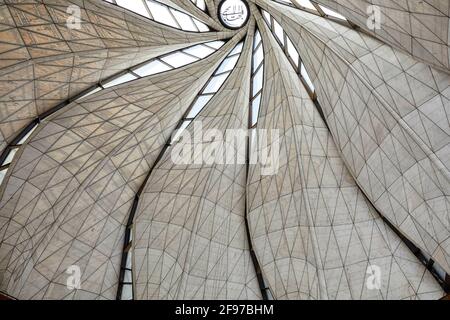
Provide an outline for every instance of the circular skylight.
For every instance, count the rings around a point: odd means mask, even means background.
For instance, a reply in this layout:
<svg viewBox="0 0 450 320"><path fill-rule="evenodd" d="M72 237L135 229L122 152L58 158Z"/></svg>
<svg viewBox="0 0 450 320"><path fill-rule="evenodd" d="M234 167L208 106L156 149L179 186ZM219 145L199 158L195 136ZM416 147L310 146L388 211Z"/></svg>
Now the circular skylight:
<svg viewBox="0 0 450 320"><path fill-rule="evenodd" d="M245 25L249 18L249 8L247 3L243 0L224 0L219 6L219 16L220 20L225 27L232 29L237 29Z"/></svg>

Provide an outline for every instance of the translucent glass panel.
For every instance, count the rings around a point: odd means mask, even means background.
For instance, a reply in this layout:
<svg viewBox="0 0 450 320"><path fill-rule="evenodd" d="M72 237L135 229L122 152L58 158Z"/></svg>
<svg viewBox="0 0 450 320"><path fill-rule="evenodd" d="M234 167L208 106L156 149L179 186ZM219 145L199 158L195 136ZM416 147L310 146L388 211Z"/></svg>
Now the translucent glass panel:
<svg viewBox="0 0 450 320"><path fill-rule="evenodd" d="M154 60L149 63L146 64L141 67L134 70L135 73L142 77L144 77L153 74L155 74L173 69L168 65L158 60Z"/></svg>
<svg viewBox="0 0 450 320"><path fill-rule="evenodd" d="M293 4L292 1L288 0L279 0L277 1L289 4Z"/></svg>
<svg viewBox="0 0 450 320"><path fill-rule="evenodd" d="M212 42L196 45L155 59L140 66L134 69L133 72L141 77L147 76L181 67L205 58L209 56L223 46L224 42L222 41L216 41Z"/></svg>
<svg viewBox="0 0 450 320"><path fill-rule="evenodd" d="M284 38L284 31L280 24L275 20L273 20L273 31L276 37L281 44L282 45L286 44L285 43Z"/></svg>
<svg viewBox="0 0 450 320"><path fill-rule="evenodd" d="M336 12L328 8L318 4L314 3L309 0L273 0L273 1L301 9L305 9L310 12L317 14L324 17L329 17L340 20L347 21L347 19L343 16Z"/></svg>
<svg viewBox="0 0 450 320"><path fill-rule="evenodd" d="M240 57L243 47L243 41L237 45L235 47L222 62L196 99L193 104L187 116L173 137L171 143L172 143L178 140L182 133L192 122L220 89L228 78L231 73L234 69Z"/></svg>
<svg viewBox="0 0 450 320"><path fill-rule="evenodd" d="M36 129L38 127L38 123L36 122L27 127L22 133L17 142L13 143L6 148L0 160L0 184L2 183L13 160L20 147L25 144L31 135Z"/></svg>
<svg viewBox="0 0 450 320"><path fill-rule="evenodd" d="M306 0L294 0L295 3L300 6L310 10L317 11L316 7L310 2L312 1Z"/></svg>
<svg viewBox="0 0 450 320"><path fill-rule="evenodd" d="M199 8L204 11L206 11L206 5L205 0L191 0L191 2L192 2Z"/></svg>
<svg viewBox="0 0 450 320"><path fill-rule="evenodd" d="M315 92L315 88L309 76L303 63L301 65L301 77L304 79L310 90L310 91Z"/></svg>
<svg viewBox="0 0 450 320"><path fill-rule="evenodd" d="M134 12L147 17L150 18L149 12L148 11L143 0L131 0L133 1L127 0L116 0L116 4L126 9Z"/></svg>
<svg viewBox="0 0 450 320"><path fill-rule="evenodd" d="M199 59L195 57L187 54L183 52L180 51L162 58L161 59L162 61L169 65L173 68L178 68L185 65L192 63L198 60Z"/></svg>
<svg viewBox="0 0 450 320"><path fill-rule="evenodd" d="M181 50L179 50L151 60L133 68L126 74L102 84L102 87L107 88L143 77L148 76L182 67L192 63L196 62L209 56L223 46L224 41L215 41L201 44L200 44Z"/></svg>
<svg viewBox="0 0 450 320"><path fill-rule="evenodd" d="M132 258L132 254L129 250L132 248L132 244L133 224L129 224L125 235L126 239L126 242L123 259L124 263L122 261L121 269L118 298L121 300L134 300L133 285L133 281ZM130 214L134 217L134 213ZM134 206L132 210L135 210Z"/></svg>
<svg viewBox="0 0 450 320"><path fill-rule="evenodd" d="M121 76L104 84L103 87L106 88L112 87L123 83L138 79L138 77L130 73L128 73L126 74Z"/></svg>
<svg viewBox="0 0 450 320"><path fill-rule="evenodd" d="M255 127L257 123L259 115L261 102L261 98L263 86L264 74L264 52L263 45L260 32L256 29L253 46L252 65L252 83L250 111L251 115L250 123L250 127Z"/></svg>
<svg viewBox="0 0 450 320"><path fill-rule="evenodd" d="M325 13L325 15L342 20L348 20L345 17L337 13L332 10L325 7L321 5L320 6L321 10Z"/></svg>
<svg viewBox="0 0 450 320"><path fill-rule="evenodd" d="M199 32L204 32L211 31L209 27L195 18L185 13L170 7L163 3L152 0L103 0L105 1L116 4L126 9L163 24L186 31ZM195 4L201 8L204 6L204 11L206 7L204 1L195 1Z"/></svg>

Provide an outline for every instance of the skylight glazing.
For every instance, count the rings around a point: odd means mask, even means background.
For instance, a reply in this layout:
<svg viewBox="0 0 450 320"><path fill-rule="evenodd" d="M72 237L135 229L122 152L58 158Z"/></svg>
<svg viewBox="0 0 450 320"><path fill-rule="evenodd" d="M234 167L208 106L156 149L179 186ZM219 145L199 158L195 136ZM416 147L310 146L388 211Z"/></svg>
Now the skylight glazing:
<svg viewBox="0 0 450 320"><path fill-rule="evenodd" d="M257 124L259 115L263 87L264 69L264 52L261 34L260 34L259 30L256 30L253 47L252 65L251 88L250 113L250 128L254 128Z"/></svg>
<svg viewBox="0 0 450 320"><path fill-rule="evenodd" d="M190 109L186 117L181 124L176 132L173 136L171 143L172 144L177 141L183 132L194 120L214 96L219 91L234 69L238 61L242 51L244 42L240 42L229 54L222 62L196 99Z"/></svg>
<svg viewBox="0 0 450 320"><path fill-rule="evenodd" d="M167 54L150 60L112 77L87 90L69 102L77 101L103 90L112 87L148 76L179 68L198 61L209 56L222 47L226 42L219 40L196 45ZM3 181L11 163L19 149L28 139L37 128L41 121L61 108L57 107L54 112L50 112L44 116L34 121L8 146L0 158L0 185Z"/></svg>
<svg viewBox="0 0 450 320"><path fill-rule="evenodd" d="M187 117L182 120L179 125L169 144L161 151L160 159L167 150L169 145L176 141L182 133L187 128L213 97L220 89L236 65L242 51L243 43L239 43L224 60L209 80L206 86L198 96L191 107ZM117 296L118 300L134 300L133 285L133 273L132 254L131 249L133 245L133 230L134 220L140 197L140 192L135 197L127 225L124 243L118 291ZM208 44L213 47L219 48L224 44L215 42ZM192 47L184 50L192 53L198 51L198 48Z"/></svg>
<svg viewBox="0 0 450 320"><path fill-rule="evenodd" d="M347 22L346 18L340 14L322 5L309 0L272 0L272 1L284 4L284 5L288 5L292 7L304 10L322 17L329 18L341 22Z"/></svg>
<svg viewBox="0 0 450 320"><path fill-rule="evenodd" d="M199 8L203 11L205 11L206 13L207 8L205 0L189 0L192 2Z"/></svg>
<svg viewBox="0 0 450 320"><path fill-rule="evenodd" d="M201 22L197 19L186 13L173 8L163 3L152 0L103 0L112 3L155 21L181 30L195 32L205 32L210 31L210 28L205 24ZM199 1L192 1L203 10L207 9L204 0Z"/></svg>
<svg viewBox="0 0 450 320"><path fill-rule="evenodd" d="M266 11L262 10L264 20L269 27L278 42L282 48L288 59L295 70L299 76L306 88L312 99L315 99L315 88L298 52L293 43L279 23Z"/></svg>

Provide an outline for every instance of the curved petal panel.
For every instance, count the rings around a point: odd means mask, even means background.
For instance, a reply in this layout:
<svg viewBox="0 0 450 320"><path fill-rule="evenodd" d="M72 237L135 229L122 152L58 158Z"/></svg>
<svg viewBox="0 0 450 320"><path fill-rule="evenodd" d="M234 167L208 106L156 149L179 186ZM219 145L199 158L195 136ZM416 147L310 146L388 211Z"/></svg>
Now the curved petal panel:
<svg viewBox="0 0 450 320"><path fill-rule="evenodd" d="M435 67L443 69L450 73L450 38L448 34L450 25L450 2L446 0L402 1L397 0L393 1L377 2L365 0L317 0L317 2L331 8L362 28L374 34L384 41L411 54Z"/></svg>
<svg viewBox="0 0 450 320"><path fill-rule="evenodd" d="M450 292L450 117L449 0L60 0L0 0L0 295L18 299L217 300L351 300L440 299Z"/></svg>
<svg viewBox="0 0 450 320"><path fill-rule="evenodd" d="M39 130L34 134L13 165L0 204L0 277L2 290L15 297L25 299L62 298L85 299L101 298L115 299L125 225L135 195L176 126L192 101L223 57L222 51L204 60L178 70L149 77L106 90L75 103L55 115ZM82 274L80 290L71 291L66 287L67 276L66 271L72 266L78 266ZM230 50L230 44L224 46L223 50Z"/></svg>
<svg viewBox="0 0 450 320"><path fill-rule="evenodd" d="M433 277L402 241L383 221L361 191L347 169L326 126L314 104L273 36L269 34L263 21L260 25L266 53L267 68L258 129L280 130L280 140L268 146L272 153L279 151L280 168L276 175L264 176L261 164L251 165L248 192L250 231L258 258L275 299L329 299L333 300L352 299L439 299L445 294ZM370 280L368 270L378 269L382 276L380 285L375 291L366 285Z"/></svg>
<svg viewBox="0 0 450 320"><path fill-rule="evenodd" d="M75 96L92 86L113 75L159 55L200 42L219 39L232 34L228 32L222 33L210 32L202 34L182 31L162 25L123 9L102 1L84 1L84 6L71 6L69 1L48 1L40 2L32 1L10 2L0 6L2 34L0 40L0 151L13 140L17 134L36 118L60 103ZM80 14L79 20L75 14Z"/></svg>
<svg viewBox="0 0 450 320"><path fill-rule="evenodd" d="M236 164L222 164L219 157L231 149L236 152L245 146L245 139L230 142L223 139L226 130L235 129L246 131L248 123L248 103L250 78L251 36L248 36L238 63L234 70L223 86L187 130L194 138L199 123L205 132L209 130L218 131L214 141L205 140L174 143L152 173L145 189L135 222L134 250L136 295L138 299L245 299L259 299L261 294L251 258L245 224L245 190L246 168L245 162ZM211 153L216 159L210 163L201 158L210 153L202 153L194 162L183 165L175 163L171 154L181 147L180 144L197 149L217 151ZM221 72L222 66L217 72Z"/></svg>
<svg viewBox="0 0 450 320"><path fill-rule="evenodd" d="M285 6L270 2L267 8L282 26L298 50L317 90L318 99L323 107L327 122L339 149L352 174L376 208L397 228L448 272L450 271L450 159L449 155L450 145L449 101L450 76L420 62L365 34L317 16Z"/></svg>

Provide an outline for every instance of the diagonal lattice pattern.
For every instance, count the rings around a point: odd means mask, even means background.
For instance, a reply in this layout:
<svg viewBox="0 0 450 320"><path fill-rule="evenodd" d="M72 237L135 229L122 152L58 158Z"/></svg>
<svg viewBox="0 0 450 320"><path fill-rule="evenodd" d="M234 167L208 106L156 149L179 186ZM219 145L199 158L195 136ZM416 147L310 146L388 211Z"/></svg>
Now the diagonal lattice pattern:
<svg viewBox="0 0 450 320"><path fill-rule="evenodd" d="M366 35L320 17L271 2L270 10L278 19L294 42L306 65L317 89L317 94L326 115L328 124L339 149L352 174L371 201L387 219L419 247L432 257L446 270L450 270L450 228L448 195L450 190L449 157L450 136L448 91L450 84L449 75L432 68Z"/></svg>
<svg viewBox="0 0 450 320"><path fill-rule="evenodd" d="M172 163L171 154L174 149L180 148L180 144L192 143L192 148L197 148L202 143L205 149L212 148L220 142L226 143L216 150L217 154L225 154L224 148L238 150L245 145L245 140L237 143L225 141L221 137L211 142L190 142L182 141L170 148L161 162L154 170L146 186L135 223L135 234L134 255L136 274L136 293L139 299L259 299L261 295L249 250L245 225L245 191L246 165L195 164L181 165ZM251 34L247 38L239 61L233 72L220 90L196 119L196 123L202 123L203 130L247 129L248 109L241 107L248 104L249 90L249 81L242 83L241 74L250 74L250 66L252 39ZM194 136L195 124L186 129ZM197 159L196 163L203 163Z"/></svg>
<svg viewBox="0 0 450 320"><path fill-rule="evenodd" d="M435 66L446 70L450 70L450 48L449 37L450 5L448 1L443 0L405 1L340 0L318 0L318 2L340 13L362 28L373 33L378 37L388 43L407 52L420 59ZM375 5L380 11L380 29L376 28L372 30L368 28L368 20L373 21L375 11L369 7Z"/></svg>
<svg viewBox="0 0 450 320"><path fill-rule="evenodd" d="M53 117L26 146L12 170L7 187L0 202L1 214L1 232L0 262L2 273L2 289L17 297L38 299L43 298L114 298L116 293L124 227L135 194L187 107L185 102L193 99L213 71L222 54L220 52L205 60L179 70L139 80L127 85L112 88L74 104ZM82 268L84 288L75 293L66 288L65 272L73 264Z"/></svg>
<svg viewBox="0 0 450 320"><path fill-rule="evenodd" d="M448 289L450 262L449 168L450 158L448 27L448 0L405 1L333 0L278 0L249 0L251 19L238 31L227 30L216 15L221 0L140 0L132 3L124 0L0 0L0 149L9 144L0 162L0 292L19 299L331 299L440 299ZM219 164L198 155L189 164L174 163L172 155L185 145L217 155L226 150L246 150L246 161ZM266 147L247 137L232 141L223 139L226 129L250 129L254 133L259 129L279 130L280 136ZM221 133L212 139L178 142L173 135L177 127L185 130L180 135L195 134L198 124ZM368 4L376 4L382 9L382 28L371 35L365 24ZM265 163L252 162L252 148L262 153L278 156L280 170L267 174ZM72 266L81 270L79 287L72 288ZM80 29L71 27L74 9L81 10ZM222 47L194 46L214 40L228 40ZM39 123L23 138L19 133L33 121ZM380 270L379 288L372 278ZM230 19L239 12L229 7Z"/></svg>
<svg viewBox="0 0 450 320"><path fill-rule="evenodd" d="M277 299L426 299L442 297L442 291L423 265L418 261L411 263L415 258L406 246L388 227L360 191L341 158L334 142L319 113L273 37L268 34L265 25L262 29L268 63L265 86L272 89L264 92L262 103L263 107L258 123L259 128L272 129L283 128L280 140L281 160L279 174L261 179L260 165L250 166L249 195L249 217L253 242L265 275ZM372 264L381 268L384 280L380 290L368 290L366 285L369 275L367 271Z"/></svg>
<svg viewBox="0 0 450 320"><path fill-rule="evenodd" d="M185 32L161 25L123 9L118 9L103 1L86 1L84 6L80 7L81 19L79 29L70 25L71 13L68 9L71 1L22 1L0 2L0 11L2 14L0 48L0 149L4 148L15 136L33 120L55 106L113 75L154 57L181 48L189 46L189 44L222 38L228 33L214 33L200 34Z"/></svg>

